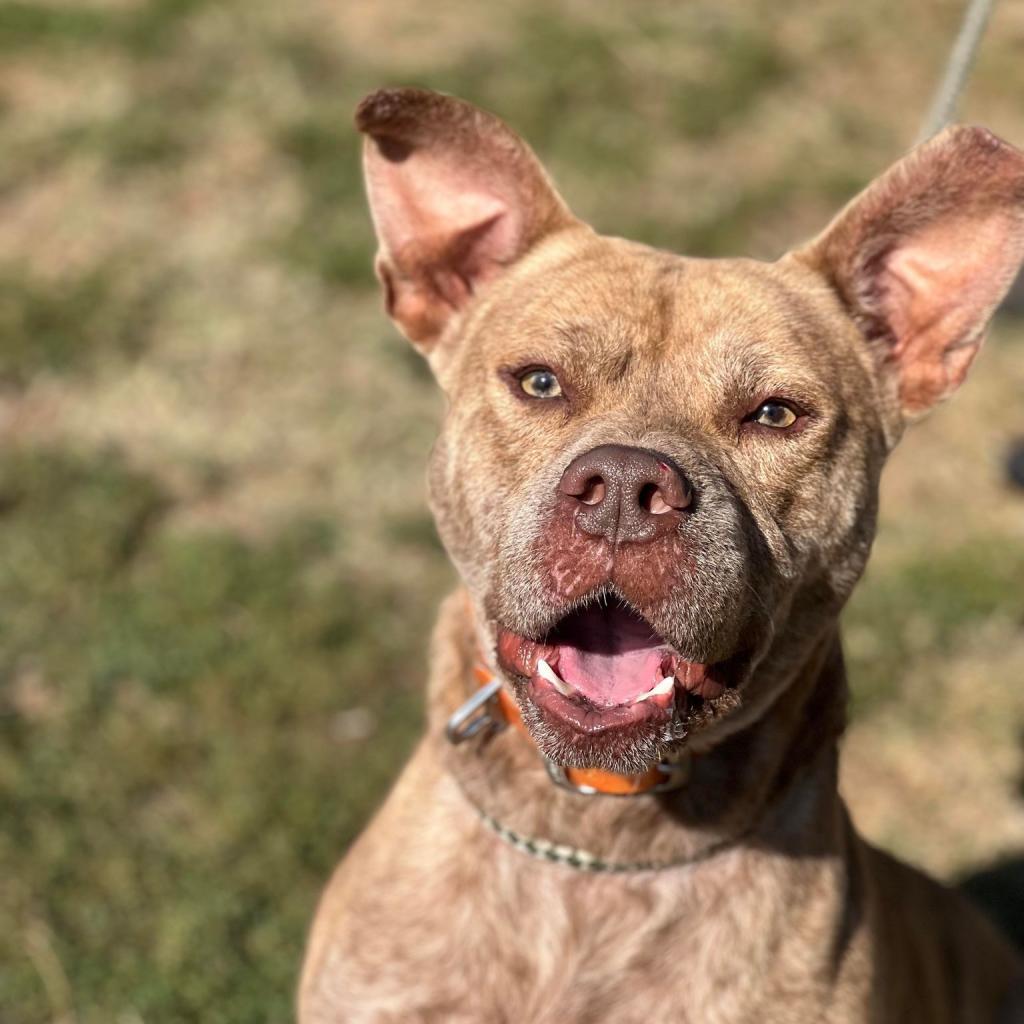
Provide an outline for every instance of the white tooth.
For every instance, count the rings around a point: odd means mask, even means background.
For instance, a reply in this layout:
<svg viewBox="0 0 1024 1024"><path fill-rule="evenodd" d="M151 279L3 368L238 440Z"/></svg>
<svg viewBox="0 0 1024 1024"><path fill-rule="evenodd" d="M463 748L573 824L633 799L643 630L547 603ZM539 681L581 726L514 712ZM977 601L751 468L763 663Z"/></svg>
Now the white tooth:
<svg viewBox="0 0 1024 1024"><path fill-rule="evenodd" d="M537 673L543 678L550 683L564 696L570 696L574 692L571 686L561 679L548 663L543 659L538 659L537 666Z"/></svg>
<svg viewBox="0 0 1024 1024"><path fill-rule="evenodd" d="M633 703L645 701L654 696L668 694L672 689L675 682L674 676L667 676L649 690L634 699Z"/></svg>
<svg viewBox="0 0 1024 1024"><path fill-rule="evenodd" d="M666 676L652 689L652 695L661 695L669 693L673 688L675 681L674 676Z"/></svg>
<svg viewBox="0 0 1024 1024"><path fill-rule="evenodd" d="M555 685L560 679L545 659L538 659L536 667L538 675Z"/></svg>

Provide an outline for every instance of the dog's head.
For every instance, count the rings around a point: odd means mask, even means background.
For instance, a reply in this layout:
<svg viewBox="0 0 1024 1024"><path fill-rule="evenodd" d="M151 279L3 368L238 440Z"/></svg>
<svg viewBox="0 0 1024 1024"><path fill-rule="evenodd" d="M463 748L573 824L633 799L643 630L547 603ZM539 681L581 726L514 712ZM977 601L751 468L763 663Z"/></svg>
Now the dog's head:
<svg viewBox="0 0 1024 1024"><path fill-rule="evenodd" d="M370 203L380 245L377 266L391 317L429 361L451 404L429 471L431 500L442 538L472 594L498 662L542 751L561 764L638 772L703 728L710 737L751 720L771 702L838 612L865 565L874 531L877 483L882 463L907 422L956 389L978 349L988 320L1024 255L1024 155L980 128L955 127L917 149L856 198L815 241L774 263L686 258L595 233L572 215L528 147L496 118L448 96L401 88L374 93L358 109Z"/></svg>

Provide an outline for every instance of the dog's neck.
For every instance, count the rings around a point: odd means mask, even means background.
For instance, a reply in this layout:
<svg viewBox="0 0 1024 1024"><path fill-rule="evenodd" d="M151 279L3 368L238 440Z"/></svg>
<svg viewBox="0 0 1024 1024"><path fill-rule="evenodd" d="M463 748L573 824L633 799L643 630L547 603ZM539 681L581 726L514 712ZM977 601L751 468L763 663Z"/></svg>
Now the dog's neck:
<svg viewBox="0 0 1024 1024"><path fill-rule="evenodd" d="M669 864L700 858L713 849L743 841L791 855L821 856L835 850L842 834L842 811L837 789L837 739L843 728L846 696L845 674L836 626L830 627L771 708L753 725L729 737L693 761L689 783L673 793L627 797L577 795L554 786L535 747L514 729L505 729L453 747L444 740L444 722L474 689L475 636L465 596L455 594L443 607L434 638L435 657L429 697L429 734L470 803L482 814L520 836L583 850L608 862Z"/></svg>

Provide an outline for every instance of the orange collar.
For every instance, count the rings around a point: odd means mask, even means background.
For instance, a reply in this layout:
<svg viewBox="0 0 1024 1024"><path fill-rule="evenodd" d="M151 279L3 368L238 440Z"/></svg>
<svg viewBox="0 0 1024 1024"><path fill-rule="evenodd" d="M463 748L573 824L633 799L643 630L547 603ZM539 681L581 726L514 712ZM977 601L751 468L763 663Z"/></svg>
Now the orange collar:
<svg viewBox="0 0 1024 1024"><path fill-rule="evenodd" d="M662 763L654 766L644 773L635 775L618 773L596 769L563 768L548 761L549 774L555 782L584 795L600 794L622 796L638 795L654 791L664 791L677 788L686 782L688 761L677 764ZM495 676L483 663L477 663L474 668L474 676L482 691L488 688L496 690L490 700L492 719L511 726L533 744L516 702L503 685L495 686ZM478 703L478 698L467 703Z"/></svg>

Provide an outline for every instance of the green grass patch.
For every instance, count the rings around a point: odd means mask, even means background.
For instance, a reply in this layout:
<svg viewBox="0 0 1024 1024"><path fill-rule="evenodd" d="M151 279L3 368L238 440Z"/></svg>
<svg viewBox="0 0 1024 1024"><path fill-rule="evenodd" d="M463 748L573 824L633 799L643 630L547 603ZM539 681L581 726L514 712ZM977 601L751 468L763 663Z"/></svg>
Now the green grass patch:
<svg viewBox="0 0 1024 1024"><path fill-rule="evenodd" d="M59 45L77 47L107 41L114 32L116 22L111 12L78 4L53 5L9 0L0 6L0 52L22 50L31 47Z"/></svg>
<svg viewBox="0 0 1024 1024"><path fill-rule="evenodd" d="M141 76L131 105L116 116L91 120L76 126L67 133L66 144L68 153L95 152L103 159L113 174L122 177L131 172L153 167L174 167L192 153L208 146L210 130L209 117L216 108L228 84L221 68L211 57L189 63L169 60L154 74Z"/></svg>
<svg viewBox="0 0 1024 1024"><path fill-rule="evenodd" d="M766 93L787 81L793 70L786 56L770 36L745 29L724 30L717 26L709 33L705 43L707 51L716 54L708 75L697 81L683 81L675 91L671 108L671 123L681 134L695 141L708 140L732 128L737 119L748 113Z"/></svg>
<svg viewBox="0 0 1024 1024"><path fill-rule="evenodd" d="M161 526L168 499L152 480L127 468L117 457L27 452L0 460L0 668L0 933L0 1001L7 1021L26 1024L72 1011L83 1024L121 1019L251 1021L288 1019L304 937L321 884L401 763L418 723L425 608L411 608L405 594L338 570L339 539L328 522L304 521L258 546L224 533L177 535ZM67 983L56 987L39 964L58 963Z"/></svg>
<svg viewBox="0 0 1024 1024"><path fill-rule="evenodd" d="M278 150L291 161L302 185L304 200L302 214L279 242L278 254L298 269L314 273L333 285L370 286L373 282L372 254L375 245L371 223L365 208L360 155L361 140L352 124L354 103L350 105L323 104L303 118L279 129L276 140Z"/></svg>
<svg viewBox="0 0 1024 1024"><path fill-rule="evenodd" d="M125 273L124 261L113 262L76 275L52 280L37 278L12 265L0 269L0 385L21 389L39 372L63 374L94 370L104 358L134 359L148 348L169 281L145 280L137 274Z"/></svg>
<svg viewBox="0 0 1024 1024"><path fill-rule="evenodd" d="M102 156L111 170L117 175L151 166L177 164L200 143L202 132L201 110L204 103L192 103L189 96L174 96L159 93L149 100L137 103L117 117L88 122L71 132L68 141L69 152L93 151Z"/></svg>
<svg viewBox="0 0 1024 1024"><path fill-rule="evenodd" d="M211 0L151 0L124 8L92 6L87 3L35 3L22 0L6 0L0 7L0 52L22 52L29 49L77 49L100 46L121 48L140 58L163 52L178 40L178 33L190 16L209 4Z"/></svg>
<svg viewBox="0 0 1024 1024"><path fill-rule="evenodd" d="M751 234L769 217L800 193L800 186L785 176L738 187L723 205L710 215L679 221L669 217L647 222L640 229L643 240L649 244L690 255L704 257L734 257L749 252Z"/></svg>
<svg viewBox="0 0 1024 1024"><path fill-rule="evenodd" d="M592 26L544 8L528 9L518 24L516 36L504 43L500 52L482 51L449 66L425 69L415 79L418 83L468 98L484 107L498 111L554 166L569 166L597 175L616 168L620 184L626 175L644 173L652 153L645 139L650 128L635 111L636 83L616 49L616 40Z"/></svg>
<svg viewBox="0 0 1024 1024"><path fill-rule="evenodd" d="M926 655L952 653L987 620L997 619L1024 626L1024 546L1010 538L977 538L956 549L934 555L918 555L902 563L875 572L871 567L844 614L844 623L853 641L848 647L854 714L866 715L898 694L901 682L914 659Z"/></svg>
<svg viewBox="0 0 1024 1024"><path fill-rule="evenodd" d="M130 104L111 115L67 120L49 134L23 141L19 160L0 175L0 190L31 181L69 160L96 152L113 171L121 174L151 166L179 164L185 156L207 143L207 117L233 76L225 74L225 57L203 46L189 46L189 28L194 17L209 5L209 0L150 0L121 8L93 7L86 4L0 4L0 53L8 52L15 58L32 51L51 57L54 70L113 54L128 58L118 66L129 77Z"/></svg>

